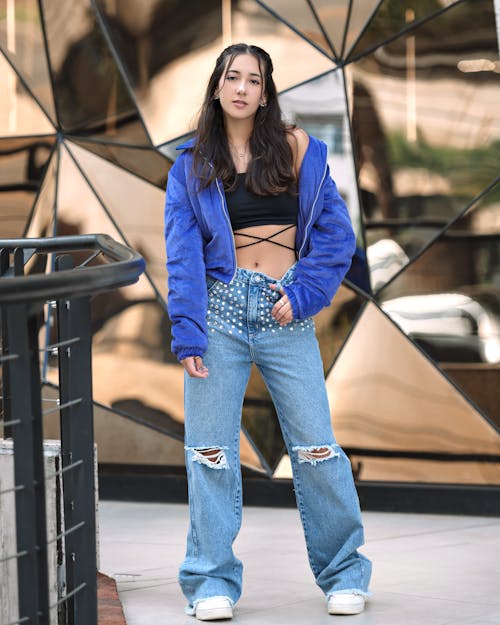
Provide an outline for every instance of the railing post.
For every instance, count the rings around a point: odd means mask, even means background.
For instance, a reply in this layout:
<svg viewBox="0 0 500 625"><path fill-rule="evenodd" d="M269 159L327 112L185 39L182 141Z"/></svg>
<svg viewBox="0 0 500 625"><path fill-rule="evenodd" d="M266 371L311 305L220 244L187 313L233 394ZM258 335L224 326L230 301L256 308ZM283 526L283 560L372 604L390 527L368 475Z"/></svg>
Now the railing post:
<svg viewBox="0 0 500 625"><path fill-rule="evenodd" d="M3 410L3 417L5 421L10 421L11 409L10 398L11 394L10 390L9 367L6 366L2 368L2 394L3 398L2 402ZM9 354L9 350L6 321L5 317L0 310L1 337L2 339L2 351L5 356ZM2 248L0 251L0 277L6 274L10 267L10 253L8 249ZM12 431L10 426L4 426L3 431L3 438L12 438Z"/></svg>
<svg viewBox="0 0 500 625"><path fill-rule="evenodd" d="M63 473L65 532L77 528L66 535L66 569L67 595L74 594L68 598L67 607L68 625L97 625L97 588L94 451L91 353L90 296L69 299L59 299L57 305L58 341L63 342L78 336L78 341L67 346L59 348L59 373L62 461L63 469L78 462L77 466ZM69 269L73 267L72 257L63 256L56 259L56 271ZM80 497L79 493L86 493L94 496Z"/></svg>
<svg viewBox="0 0 500 625"><path fill-rule="evenodd" d="M34 322L28 312L29 303L6 306L3 311L10 356L17 356L4 364L9 370L11 396L10 400L14 454L14 483L23 487L16 491L16 531L17 535L18 599L20 619L27 617L34 625L49 625L49 620L46 518L45 513L45 482L43 456L43 443L41 422L40 382L38 364L38 350L34 333Z"/></svg>

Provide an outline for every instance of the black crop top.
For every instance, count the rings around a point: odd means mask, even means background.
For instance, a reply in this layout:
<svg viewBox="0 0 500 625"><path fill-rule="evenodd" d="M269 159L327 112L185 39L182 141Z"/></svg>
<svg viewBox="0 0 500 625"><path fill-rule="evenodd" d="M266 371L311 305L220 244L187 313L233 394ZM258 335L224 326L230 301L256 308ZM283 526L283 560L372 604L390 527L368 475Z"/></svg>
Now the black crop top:
<svg viewBox="0 0 500 625"><path fill-rule="evenodd" d="M226 192L226 200L233 231L252 226L271 224L297 224L298 206L298 196L285 191L276 195L261 196L248 191L245 186L245 173L237 173L237 188L231 192Z"/></svg>
<svg viewBox="0 0 500 625"><path fill-rule="evenodd" d="M262 196L249 192L245 186L245 173L237 173L237 185L234 191L225 193L227 206L232 227L234 233L255 240L251 243L239 246L235 248L247 247L265 241L290 249L295 249L272 240L272 238L297 224L298 208L298 196L285 191L275 195ZM264 238L237 232L239 230L253 226L270 224L277 225L287 225L287 227L278 231L268 238Z"/></svg>

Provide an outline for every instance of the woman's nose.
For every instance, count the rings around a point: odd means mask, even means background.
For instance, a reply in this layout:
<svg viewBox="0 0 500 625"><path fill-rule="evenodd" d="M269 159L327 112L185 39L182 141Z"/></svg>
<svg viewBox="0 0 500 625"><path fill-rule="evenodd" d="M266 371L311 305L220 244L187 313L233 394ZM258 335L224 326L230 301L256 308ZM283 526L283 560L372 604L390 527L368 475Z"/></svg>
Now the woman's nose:
<svg viewBox="0 0 500 625"><path fill-rule="evenodd" d="M244 93L246 89L245 86L245 81L242 80L238 82L237 88L237 92L240 93Z"/></svg>

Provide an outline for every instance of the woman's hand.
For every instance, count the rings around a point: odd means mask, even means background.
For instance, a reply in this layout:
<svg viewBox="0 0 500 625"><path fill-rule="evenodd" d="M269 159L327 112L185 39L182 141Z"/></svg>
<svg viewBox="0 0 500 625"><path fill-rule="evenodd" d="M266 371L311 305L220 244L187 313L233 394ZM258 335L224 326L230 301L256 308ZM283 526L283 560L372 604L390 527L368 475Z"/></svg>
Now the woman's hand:
<svg viewBox="0 0 500 625"><path fill-rule="evenodd" d="M291 305L285 292L282 286L279 290L279 292L282 296L275 304L271 312L271 314L276 321L279 322L280 326L285 326L293 320L293 313ZM272 284L270 286L275 292L277 289L276 285Z"/></svg>
<svg viewBox="0 0 500 625"><path fill-rule="evenodd" d="M206 378L208 375L208 368L204 365L201 356L191 356L186 358L185 358L180 361L182 365L190 377L201 378Z"/></svg>

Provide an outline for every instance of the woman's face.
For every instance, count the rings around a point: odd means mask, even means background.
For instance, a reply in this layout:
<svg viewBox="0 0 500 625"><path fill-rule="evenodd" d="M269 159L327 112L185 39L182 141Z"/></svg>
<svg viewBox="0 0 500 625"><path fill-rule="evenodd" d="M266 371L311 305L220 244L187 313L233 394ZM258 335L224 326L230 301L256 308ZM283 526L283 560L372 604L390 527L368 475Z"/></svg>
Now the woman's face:
<svg viewBox="0 0 500 625"><path fill-rule="evenodd" d="M216 94L219 98L224 115L230 118L241 120L254 117L260 104L265 104L265 98L263 84L263 78L261 74L257 58L249 54L240 54L233 59L231 65L225 69L221 77Z"/></svg>

